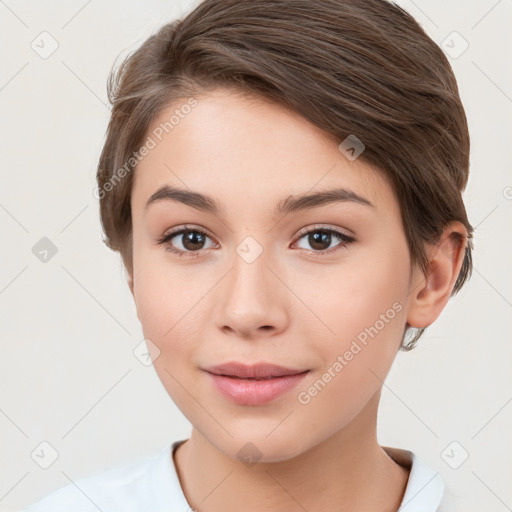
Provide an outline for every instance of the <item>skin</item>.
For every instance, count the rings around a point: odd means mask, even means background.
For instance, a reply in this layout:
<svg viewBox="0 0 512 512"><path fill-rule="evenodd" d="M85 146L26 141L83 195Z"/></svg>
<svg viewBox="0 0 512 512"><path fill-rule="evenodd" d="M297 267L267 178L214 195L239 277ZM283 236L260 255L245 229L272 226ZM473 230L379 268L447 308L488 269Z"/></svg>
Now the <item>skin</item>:
<svg viewBox="0 0 512 512"><path fill-rule="evenodd" d="M449 235L455 231L466 235L461 223L448 224L437 246L427 246L430 263L426 276L412 264L395 195L381 174L360 159L349 161L326 133L295 113L262 99L222 89L196 98L199 104L137 165L131 201L134 243L134 272L128 279L144 334L161 351L153 364L167 392L193 426L190 438L176 450L174 459L183 491L190 505L200 512L263 511L397 511L406 487L409 471L395 462L377 442L376 427L378 406L383 383L400 346L406 322L415 327L426 327L438 317L448 300L462 263L464 245ZM298 386L264 406L237 405L219 394L202 368L233 360L249 363L264 361L310 371ZM395 303L402 308L307 405L299 402L298 394L316 383L365 328L374 324ZM347 188L368 199L373 206L344 201L276 217L272 213L278 202L291 196L340 187ZM160 200L145 208L146 200L164 184L200 192L214 198L224 209L220 217L175 201ZM185 224L208 232L198 256L175 256L157 242L164 234ZM352 235L356 240L348 245L333 235L323 246L312 245L311 237L298 234L301 229L321 226ZM251 264L238 255L237 246L250 235L264 251ZM249 468L236 455L249 442L257 447L261 458ZM148 135L186 100L164 109L151 123ZM180 234L167 243L192 254L195 248ZM319 254L338 247L325 256Z"/></svg>

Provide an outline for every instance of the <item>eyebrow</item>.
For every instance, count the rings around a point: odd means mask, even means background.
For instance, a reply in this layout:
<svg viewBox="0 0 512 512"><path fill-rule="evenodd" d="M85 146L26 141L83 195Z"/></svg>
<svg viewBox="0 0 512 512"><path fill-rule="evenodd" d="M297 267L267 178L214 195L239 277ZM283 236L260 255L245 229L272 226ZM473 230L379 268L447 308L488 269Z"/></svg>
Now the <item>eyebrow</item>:
<svg viewBox="0 0 512 512"><path fill-rule="evenodd" d="M285 215L292 212L306 210L338 202L352 202L366 206L374 207L374 205L367 199L346 188L335 189L317 192L310 194L302 194L289 197L279 202L274 211L274 216ZM164 185L151 195L147 201L145 208L147 209L150 204L161 201L175 201L192 207L198 210L207 212L215 215L221 217L223 216L223 210L220 204L214 199L201 193L166 185Z"/></svg>

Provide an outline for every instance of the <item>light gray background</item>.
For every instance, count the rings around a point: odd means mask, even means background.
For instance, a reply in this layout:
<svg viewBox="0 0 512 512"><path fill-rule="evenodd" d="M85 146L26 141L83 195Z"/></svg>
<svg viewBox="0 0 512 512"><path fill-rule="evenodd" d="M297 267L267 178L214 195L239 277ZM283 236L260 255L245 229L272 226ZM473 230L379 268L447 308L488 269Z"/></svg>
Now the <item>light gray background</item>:
<svg viewBox="0 0 512 512"><path fill-rule="evenodd" d="M106 77L116 58L134 49L159 26L188 11L197 1L56 1L36 2L0 0L1 65L0 70L1 148L0 231L1 238L0 291L0 512L18 510L56 488L102 469L152 453L170 441L187 437L191 426L171 401L151 366L144 366L132 353L144 338L118 256L102 244L97 200L93 196L96 165L109 116L106 94ZM471 222L476 227L474 276L411 353L399 353L384 387L379 418L379 443L413 450L444 477L447 487L461 494L459 511L512 511L512 403L510 322L512 303L511 249L512 185L510 150L512 129L511 1L402 0L400 4L413 14L439 45L455 30L470 44L467 50L456 58L450 57L468 115L472 145L470 181L465 196ZM43 30L49 32L60 46L45 60L30 47ZM59 251L44 264L31 251L42 237L48 237ZM51 452L42 442L51 443L59 457L47 470L39 466ZM457 470L450 467L459 464L466 450L470 456ZM460 40L454 40L453 51L462 49Z"/></svg>

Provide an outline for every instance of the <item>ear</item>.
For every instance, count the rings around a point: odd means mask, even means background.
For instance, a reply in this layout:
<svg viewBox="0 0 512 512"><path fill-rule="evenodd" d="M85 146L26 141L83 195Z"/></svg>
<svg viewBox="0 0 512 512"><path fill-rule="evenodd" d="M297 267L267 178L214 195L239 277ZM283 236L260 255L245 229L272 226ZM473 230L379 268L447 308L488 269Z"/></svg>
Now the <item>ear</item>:
<svg viewBox="0 0 512 512"><path fill-rule="evenodd" d="M428 244L426 248L429 262L425 274L417 267L414 272L414 276L411 282L410 302L407 320L410 326L418 328L426 327L434 322L438 318L451 296L457 278L463 263L467 241L467 231L462 223L455 221L446 226L437 244Z"/></svg>

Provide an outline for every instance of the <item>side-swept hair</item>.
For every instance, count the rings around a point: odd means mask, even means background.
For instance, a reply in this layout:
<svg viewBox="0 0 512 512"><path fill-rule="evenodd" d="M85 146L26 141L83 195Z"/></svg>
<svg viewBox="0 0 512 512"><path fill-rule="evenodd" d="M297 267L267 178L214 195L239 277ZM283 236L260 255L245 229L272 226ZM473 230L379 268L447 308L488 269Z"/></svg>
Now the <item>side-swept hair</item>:
<svg viewBox="0 0 512 512"><path fill-rule="evenodd" d="M404 9L386 0L250 0L204 0L187 16L162 26L110 73L107 89L112 111L97 173L101 220L107 246L121 254L125 268L131 274L133 270L132 224L130 200L136 164L132 156L141 147L149 125L162 109L179 99L206 93L218 87L234 88L245 93L254 94L292 109L326 131L339 142L354 133L366 148L359 158L378 169L392 186L398 200L412 262L425 272L428 263L424 244L438 241L444 227L451 221L460 221L467 231L464 260L452 293L456 293L470 276L472 269L472 229L461 197L468 180L470 143L466 117L452 69L444 53ZM113 175L123 167L125 171L122 179L112 186ZM420 331L402 350L411 350L424 329Z"/></svg>

